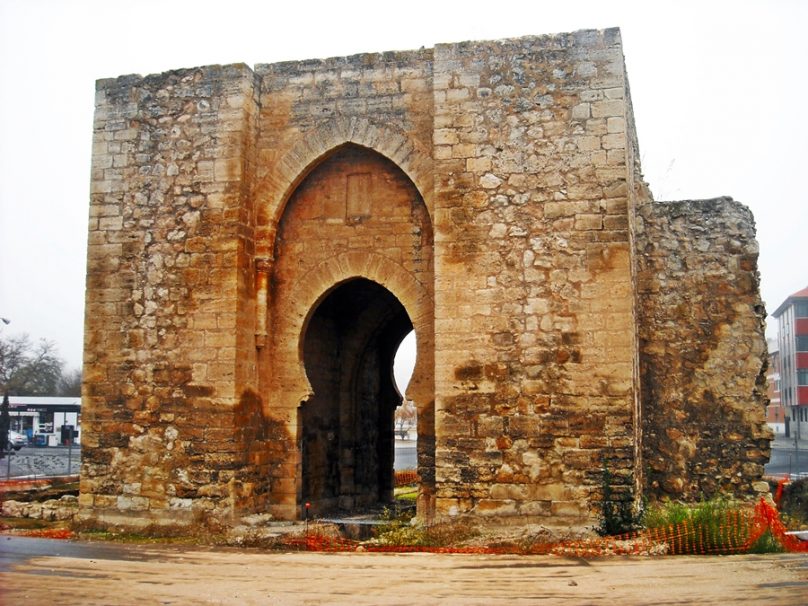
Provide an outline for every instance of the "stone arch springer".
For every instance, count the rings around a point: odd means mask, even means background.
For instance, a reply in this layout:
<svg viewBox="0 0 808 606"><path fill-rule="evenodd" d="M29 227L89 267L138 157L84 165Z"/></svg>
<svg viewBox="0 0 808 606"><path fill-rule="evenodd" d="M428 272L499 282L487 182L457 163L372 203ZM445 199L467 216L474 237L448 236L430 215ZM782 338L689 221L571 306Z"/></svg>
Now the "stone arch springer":
<svg viewBox="0 0 808 606"><path fill-rule="evenodd" d="M416 334L416 362L406 396L421 405L429 404L433 399L432 376L434 336L434 304L427 288L402 266L381 255L355 252L345 252L320 264L307 273L304 279L299 281L284 303L280 313L291 321L285 322L285 330L278 335L278 343L283 345L276 350L276 355L288 360L295 360L294 369L291 375L283 377L283 391L296 393L294 400L301 402L312 396L313 390L305 371L304 356L304 340L308 323L319 305L337 287L354 279L363 278L376 282L392 293L400 302L409 316Z"/></svg>
<svg viewBox="0 0 808 606"><path fill-rule="evenodd" d="M290 149L278 159L258 183L258 198L266 207L267 227L273 232L282 217L286 204L299 185L314 168L333 151L346 144L352 143L376 152L394 163L413 183L424 201L430 220L434 224L432 197L434 184L431 153L424 145L403 131L390 124L378 124L364 117L351 116L337 118L298 135Z"/></svg>

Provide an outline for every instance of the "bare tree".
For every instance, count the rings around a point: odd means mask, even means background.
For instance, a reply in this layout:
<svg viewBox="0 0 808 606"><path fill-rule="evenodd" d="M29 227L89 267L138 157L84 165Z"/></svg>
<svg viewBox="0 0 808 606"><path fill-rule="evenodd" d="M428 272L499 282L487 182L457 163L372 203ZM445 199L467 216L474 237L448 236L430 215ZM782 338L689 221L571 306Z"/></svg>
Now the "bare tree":
<svg viewBox="0 0 808 606"><path fill-rule="evenodd" d="M394 420L396 431L402 439L406 437L410 429L415 426L417 419L417 413L416 408L413 402L406 399L394 412Z"/></svg>
<svg viewBox="0 0 808 606"><path fill-rule="evenodd" d="M62 378L64 363L59 356L54 343L43 339L34 345L27 334L8 338L0 338L0 388L4 394L12 394L20 396L51 396L56 393Z"/></svg>
<svg viewBox="0 0 808 606"><path fill-rule="evenodd" d="M63 370L55 395L69 397L73 396L77 397L81 396L82 373L81 369Z"/></svg>

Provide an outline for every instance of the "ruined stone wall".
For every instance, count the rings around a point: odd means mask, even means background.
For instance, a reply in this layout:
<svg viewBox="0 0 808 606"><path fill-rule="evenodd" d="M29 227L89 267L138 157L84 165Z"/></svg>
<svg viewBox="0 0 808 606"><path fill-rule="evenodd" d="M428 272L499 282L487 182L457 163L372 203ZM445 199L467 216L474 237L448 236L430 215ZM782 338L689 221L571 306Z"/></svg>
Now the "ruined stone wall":
<svg viewBox="0 0 808 606"><path fill-rule="evenodd" d="M764 463L768 461L771 434L765 424L765 368L764 308L760 299L757 266L758 251L751 211L728 197L709 200L651 203L639 206L637 219L638 287L643 416L643 451L646 470L646 493L649 497L692 500L724 493L746 496L753 493L751 484L761 479Z"/></svg>
<svg viewBox="0 0 808 606"><path fill-rule="evenodd" d="M615 473L615 492L630 500L636 496L634 446L634 328L627 199L626 81L617 30L536 38L439 46L435 50L435 88L436 378L437 492L439 513L488 515L577 522L591 518L599 504L603 463Z"/></svg>
<svg viewBox="0 0 808 606"><path fill-rule="evenodd" d="M253 358L243 344L245 330L238 300L249 299L252 286L250 208L245 189L251 169L250 149L255 136L253 73L244 65L176 71L144 78L131 76L97 82L88 254L83 406L82 506L102 517L131 516L141 520L191 517L195 510L230 511L252 488L242 475L245 458L244 434L237 428L237 417L249 416L242 395Z"/></svg>

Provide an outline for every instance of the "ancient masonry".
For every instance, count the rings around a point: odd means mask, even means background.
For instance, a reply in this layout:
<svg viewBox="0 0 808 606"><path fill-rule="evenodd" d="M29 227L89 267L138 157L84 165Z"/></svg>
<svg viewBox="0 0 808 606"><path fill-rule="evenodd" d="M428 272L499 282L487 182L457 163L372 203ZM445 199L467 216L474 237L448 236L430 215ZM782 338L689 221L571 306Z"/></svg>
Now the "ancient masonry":
<svg viewBox="0 0 808 606"><path fill-rule="evenodd" d="M759 297L753 218L746 208L728 198L667 203L653 201L643 181L618 29L484 42L445 44L428 49L256 66L212 66L97 82L87 283L81 516L110 522L183 523L208 515L231 520L254 512L299 519L307 501L314 515L381 504L392 498L393 412L402 401L390 372L398 344L412 328L417 336L417 364L407 395L418 406L419 517L426 520L468 515L498 523L592 524L599 516L607 467L612 495L631 504L647 498L689 499L721 492L748 496L759 483L771 440L765 424L763 307Z"/></svg>

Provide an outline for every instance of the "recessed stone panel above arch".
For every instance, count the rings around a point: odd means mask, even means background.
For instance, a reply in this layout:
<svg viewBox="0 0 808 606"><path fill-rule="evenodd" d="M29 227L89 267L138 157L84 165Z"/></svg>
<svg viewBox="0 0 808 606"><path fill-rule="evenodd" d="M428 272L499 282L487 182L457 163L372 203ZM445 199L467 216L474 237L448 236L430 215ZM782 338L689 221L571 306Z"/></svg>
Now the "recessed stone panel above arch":
<svg viewBox="0 0 808 606"><path fill-rule="evenodd" d="M426 205L430 209L434 182L432 170L431 150L394 125L375 123L367 118L354 116L335 119L306 132L302 132L290 149L280 154L277 160L269 166L259 168L259 179L256 191L256 198L258 209L258 250L273 238L276 227L289 198L300 183L309 173L338 149L347 144L354 144L374 151L387 158L398 166L416 186Z"/></svg>

